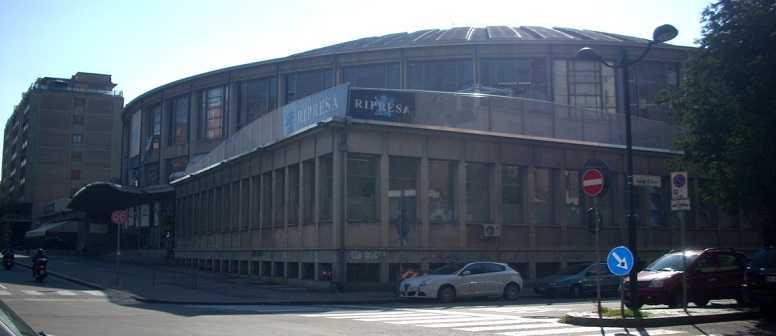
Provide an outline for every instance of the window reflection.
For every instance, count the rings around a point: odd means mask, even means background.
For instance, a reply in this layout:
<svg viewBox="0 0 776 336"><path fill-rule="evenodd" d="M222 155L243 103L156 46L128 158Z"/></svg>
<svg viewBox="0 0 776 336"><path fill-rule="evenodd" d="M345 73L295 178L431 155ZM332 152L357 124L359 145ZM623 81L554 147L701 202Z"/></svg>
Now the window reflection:
<svg viewBox="0 0 776 336"><path fill-rule="evenodd" d="M461 60L425 61L414 61L408 62L407 77L407 84L409 89L416 89L453 92L473 87L473 76L472 61L469 59Z"/></svg>
<svg viewBox="0 0 776 336"><path fill-rule="evenodd" d="M429 178L430 182L429 189L429 215L431 223L449 223L453 222L455 218L454 198L454 191L456 170L454 161L438 160L429 160Z"/></svg>
<svg viewBox="0 0 776 336"><path fill-rule="evenodd" d="M352 86L368 88L381 88L396 89L400 88L400 70L399 63L386 63L382 64L375 64L351 66L342 67L342 82L349 82Z"/></svg>
<svg viewBox="0 0 776 336"><path fill-rule="evenodd" d="M285 80L286 78L286 103L305 97L331 87L334 85L334 80L333 71L330 69L322 69L324 70L319 70L287 74Z"/></svg>

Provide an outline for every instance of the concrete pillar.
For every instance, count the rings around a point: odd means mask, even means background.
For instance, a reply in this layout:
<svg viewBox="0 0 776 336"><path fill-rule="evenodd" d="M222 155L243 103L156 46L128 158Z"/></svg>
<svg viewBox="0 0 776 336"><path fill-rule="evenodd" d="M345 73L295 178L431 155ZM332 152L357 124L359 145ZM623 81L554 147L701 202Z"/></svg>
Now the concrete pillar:
<svg viewBox="0 0 776 336"><path fill-rule="evenodd" d="M333 187L332 212L332 223L333 227L332 234L332 239L333 245L337 250L337 257L332 267L334 275L334 281L339 282L344 284L346 280L346 264L345 251L346 245L343 240L346 235L346 227L347 215L344 210L345 203L347 195L346 191L347 189L347 148L346 131L340 131L338 130L333 132L332 140L333 142L333 164L332 183Z"/></svg>

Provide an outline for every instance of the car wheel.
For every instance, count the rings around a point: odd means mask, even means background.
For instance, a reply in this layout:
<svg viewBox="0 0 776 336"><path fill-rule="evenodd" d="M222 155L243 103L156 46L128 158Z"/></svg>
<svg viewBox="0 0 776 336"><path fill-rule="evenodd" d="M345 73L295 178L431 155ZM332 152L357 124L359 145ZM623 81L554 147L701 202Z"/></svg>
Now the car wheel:
<svg viewBox="0 0 776 336"><path fill-rule="evenodd" d="M705 307L707 304L708 306L709 300L707 299L700 299L702 300L697 300L692 302L698 307Z"/></svg>
<svg viewBox="0 0 776 336"><path fill-rule="evenodd" d="M520 289L518 285L514 283L510 283L506 285L504 289L503 294L504 299L508 300L513 301L518 299L520 293Z"/></svg>
<svg viewBox="0 0 776 336"><path fill-rule="evenodd" d="M581 288L579 285L575 285L575 286L570 287L569 292L569 296L572 298L578 298L582 297L582 293Z"/></svg>
<svg viewBox="0 0 776 336"><path fill-rule="evenodd" d="M437 297L439 301L444 302L450 302L454 301L456 296L456 292L454 288L450 285L445 285L438 290Z"/></svg>

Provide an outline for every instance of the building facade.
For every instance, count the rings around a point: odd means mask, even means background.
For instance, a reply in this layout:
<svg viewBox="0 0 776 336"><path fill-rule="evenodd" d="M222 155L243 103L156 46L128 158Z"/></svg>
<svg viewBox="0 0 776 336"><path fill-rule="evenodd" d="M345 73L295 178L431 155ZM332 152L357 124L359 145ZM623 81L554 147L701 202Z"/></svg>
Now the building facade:
<svg viewBox="0 0 776 336"><path fill-rule="evenodd" d="M22 100L15 108L13 113L6 123L4 137L2 177L2 193L6 202L27 205L25 213L7 212L8 216L19 220L23 219L28 223L14 231L25 232L30 224L37 225L41 217L54 214L57 201L70 198L74 192L89 182L101 180L105 181L120 177L120 166L111 164L119 161L120 151L112 152L113 148L120 148L121 139L119 130L121 126L120 112L123 106L123 98L120 92L112 90L116 84L112 83L110 75L79 72L69 78L56 78L50 77L38 78L22 96ZM9 229L15 225L9 224Z"/></svg>
<svg viewBox="0 0 776 336"><path fill-rule="evenodd" d="M594 204L604 212L603 246L624 243L624 171L623 92L631 90L637 173L668 177L667 160L680 154L671 148L677 130L667 111L656 104L659 92L678 85L682 64L692 49L665 45L656 46L644 62L633 68L632 82L623 84L620 73L594 62L575 60L577 49L593 45L604 58L615 59L623 47L635 55L646 46L646 40L614 34L566 28L520 27L461 28L430 30L361 39L282 58L213 71L167 84L141 95L125 107L123 116L122 179L127 184L146 186L173 182L176 191L174 223L175 254L180 262L214 270L315 282L334 274L336 280L349 283L387 283L405 266L429 269L441 264L478 259L492 259L511 263L530 280L574 263L593 261L592 237L584 225L584 210L594 205L580 193L579 173L588 159L596 158L608 163L612 181L606 196ZM702 201L696 190L701 180L695 178L693 190L699 208L690 217L694 245L701 246L755 247L758 239L753 228L737 214L727 214ZM677 245L676 218L667 210L668 185L639 191L640 242L645 260ZM344 104L343 110L324 119L309 118ZM347 82L345 98L334 94ZM145 227L161 220L145 220Z"/></svg>

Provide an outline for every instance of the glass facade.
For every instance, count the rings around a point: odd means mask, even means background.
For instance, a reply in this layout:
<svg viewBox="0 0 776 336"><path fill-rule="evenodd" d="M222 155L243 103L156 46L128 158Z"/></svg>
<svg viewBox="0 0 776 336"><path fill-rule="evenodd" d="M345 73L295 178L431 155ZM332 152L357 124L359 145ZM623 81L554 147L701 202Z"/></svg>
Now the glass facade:
<svg viewBox="0 0 776 336"><path fill-rule="evenodd" d="M466 162L466 204L467 222L474 223L489 223L491 220L491 187L492 165L484 163L476 163Z"/></svg>
<svg viewBox="0 0 776 336"><path fill-rule="evenodd" d="M285 75L285 91L286 103L288 103L334 86L334 72L330 68L321 70L293 73Z"/></svg>
<svg viewBox="0 0 776 336"><path fill-rule="evenodd" d="M279 169L275 170L275 174L274 178L275 186L273 192L275 199L274 218L274 222L276 226L283 226L285 219L286 202L285 185L285 169Z"/></svg>
<svg viewBox="0 0 776 336"><path fill-rule="evenodd" d="M302 215L303 224L311 224L314 220L314 208L315 174L315 164L314 160L307 160L302 163Z"/></svg>
<svg viewBox="0 0 776 336"><path fill-rule="evenodd" d="M581 200L583 199L581 187L580 175L579 171L571 170L564 170L562 178L564 187L563 191L564 207L566 219L566 223L569 225L584 225L584 218Z"/></svg>
<svg viewBox="0 0 776 336"><path fill-rule="evenodd" d="M245 81L239 83L236 97L238 106L237 109L238 114L237 117L238 129L261 116L266 114L277 108L277 90L278 86L276 77L265 78Z"/></svg>
<svg viewBox="0 0 776 336"><path fill-rule="evenodd" d="M455 219L455 195L456 173L456 162L443 160L429 160L429 218L432 223L452 223Z"/></svg>
<svg viewBox="0 0 776 336"><path fill-rule="evenodd" d="M319 218L322 221L332 221L333 201L333 160L331 155L327 155L319 158L319 175L321 180L319 183L319 195L320 201L319 205L320 209Z"/></svg>
<svg viewBox="0 0 776 336"><path fill-rule="evenodd" d="M352 154L348 156L347 165L347 187L348 191L347 198L348 220L361 222L377 220L377 165L378 159L374 157L364 155Z"/></svg>
<svg viewBox="0 0 776 336"><path fill-rule="evenodd" d="M147 124L148 134L144 144L144 148L145 152L149 152L158 151L160 147L161 135L161 105L154 105L148 112Z"/></svg>
<svg viewBox="0 0 776 336"><path fill-rule="evenodd" d="M288 167L288 225L294 224L292 225L298 224L299 214L299 169L299 165L292 165Z"/></svg>
<svg viewBox="0 0 776 336"><path fill-rule="evenodd" d="M346 66L342 68L342 83L350 83L353 87L376 88L381 88L396 89L400 88L400 63L384 63L382 64L375 64L351 66Z"/></svg>
<svg viewBox="0 0 776 336"><path fill-rule="evenodd" d="M566 60L553 60L553 85L554 99L555 103L567 104L608 113L616 113L615 73L613 69L602 65L598 62L590 61Z"/></svg>
<svg viewBox="0 0 776 336"><path fill-rule="evenodd" d="M389 205L389 219L390 223L400 225L414 225L417 221L418 216L417 211L417 199L419 164L419 159L400 157L389 157L389 189L388 193Z"/></svg>
<svg viewBox="0 0 776 336"><path fill-rule="evenodd" d="M630 73L631 105L631 110L634 115L650 119L661 120L666 120L668 117L666 108L659 106L658 101L661 93L665 90L669 90L678 86L679 78L679 64L675 63L655 62L646 61L635 65Z"/></svg>
<svg viewBox="0 0 776 336"><path fill-rule="evenodd" d="M190 97L187 95L175 98L174 98L170 104L170 112L168 137L168 142L172 145L180 145L188 143L189 123L189 113Z"/></svg>
<svg viewBox="0 0 776 336"><path fill-rule="evenodd" d="M512 96L547 100L547 89L546 85L547 77L547 67L544 59L493 58L484 58L480 60L480 84L483 90L487 91L490 88L506 90L502 93Z"/></svg>
<svg viewBox="0 0 776 336"><path fill-rule="evenodd" d="M534 213L534 217L536 225L549 225L554 224L554 201L553 192L554 188L552 176L552 170L547 168L536 168L533 175L534 179L534 188L532 198L532 202Z"/></svg>
<svg viewBox="0 0 776 336"><path fill-rule="evenodd" d="M409 61L407 64L407 88L412 89L416 89L438 91L448 91L453 92L472 88L474 86L472 59L461 59L459 60L421 61Z"/></svg>
<svg viewBox="0 0 776 336"><path fill-rule="evenodd" d="M224 136L225 128L225 120L227 101L228 90L227 87L217 87L208 89L202 91L202 98L201 96L202 105L201 109L203 118L200 129L202 130L202 136L206 139L216 139Z"/></svg>
<svg viewBox="0 0 776 336"><path fill-rule="evenodd" d="M524 191L523 187L524 183L523 182L522 169L517 166L506 165L502 167L502 200L503 218L504 224L524 224L525 222L523 212L523 195Z"/></svg>

